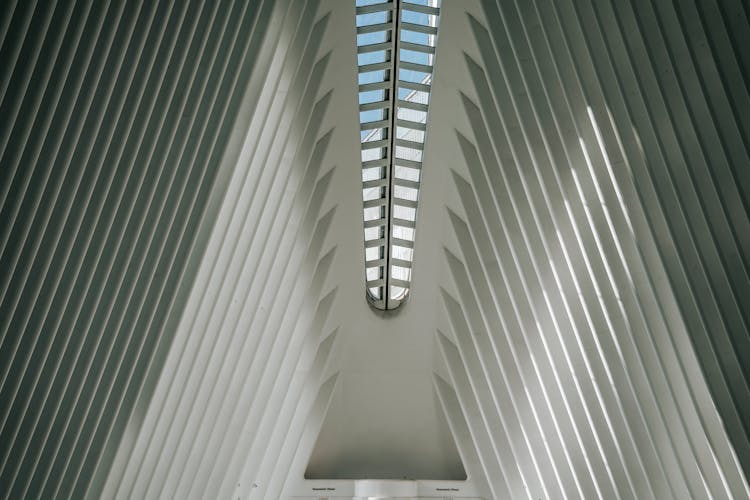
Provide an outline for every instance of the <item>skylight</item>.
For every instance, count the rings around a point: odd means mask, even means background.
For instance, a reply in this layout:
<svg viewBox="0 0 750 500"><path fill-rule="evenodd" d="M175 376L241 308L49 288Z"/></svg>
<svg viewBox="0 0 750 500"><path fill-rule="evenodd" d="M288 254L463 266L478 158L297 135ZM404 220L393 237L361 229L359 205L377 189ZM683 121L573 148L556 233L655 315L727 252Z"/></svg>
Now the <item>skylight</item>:
<svg viewBox="0 0 750 500"><path fill-rule="evenodd" d="M422 162L439 16L439 0L356 0L356 14L361 152L363 189L366 294L371 306L383 310L397 308L407 297L410 289Z"/></svg>

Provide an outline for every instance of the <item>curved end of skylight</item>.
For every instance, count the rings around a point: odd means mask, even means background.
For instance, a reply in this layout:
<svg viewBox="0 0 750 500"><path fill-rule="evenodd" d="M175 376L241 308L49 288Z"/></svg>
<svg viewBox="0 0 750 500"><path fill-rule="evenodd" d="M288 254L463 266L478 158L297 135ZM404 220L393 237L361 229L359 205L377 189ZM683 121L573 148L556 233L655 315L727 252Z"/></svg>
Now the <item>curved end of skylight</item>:
<svg viewBox="0 0 750 500"><path fill-rule="evenodd" d="M388 298L389 304L384 304L385 300L380 298L382 292L381 288L378 287L374 288L368 288L365 293L367 301L370 305L372 307L378 310L385 311L395 310L407 301L409 294L409 288L393 287L399 289L393 290L394 294Z"/></svg>
<svg viewBox="0 0 750 500"><path fill-rule="evenodd" d="M423 155L440 9L438 0L356 0L356 14L360 127L363 194L366 295L369 304L382 311L398 308L409 296Z"/></svg>

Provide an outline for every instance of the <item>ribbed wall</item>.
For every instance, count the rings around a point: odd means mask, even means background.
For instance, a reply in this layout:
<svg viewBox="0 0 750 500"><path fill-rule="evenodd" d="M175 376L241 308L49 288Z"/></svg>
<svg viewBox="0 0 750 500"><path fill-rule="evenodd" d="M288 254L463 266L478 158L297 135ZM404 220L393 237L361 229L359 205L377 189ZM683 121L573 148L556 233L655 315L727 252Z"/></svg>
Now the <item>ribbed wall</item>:
<svg viewBox="0 0 750 500"><path fill-rule="evenodd" d="M321 292L337 251L325 244L337 207L325 201L336 169L325 162L334 130L324 128L333 94L321 86L330 62L330 53L320 54L330 16L318 16L318 2L279 3L265 48L273 55L261 88L256 88L258 107L242 126L241 152L229 180L225 197L220 202L195 279L150 401L144 401L140 415L129 422L134 433L123 438L101 494L107 498L278 498L302 431L302 426L322 382L322 370L336 334L323 329L336 291Z"/></svg>
<svg viewBox="0 0 750 500"><path fill-rule="evenodd" d="M739 1L699 2L482 1L484 21L468 15L466 27L475 40L479 56L463 55L474 88L459 89L469 126L455 135L466 164L451 174L461 206L447 209L457 248L445 251L450 279L442 293L451 328L436 338L493 498L749 498L743 468L750 471L748 370L750 297L748 200L750 181L747 51L750 29L746 4ZM439 377L438 388L450 396L450 389Z"/></svg>
<svg viewBox="0 0 750 500"><path fill-rule="evenodd" d="M195 271L186 265L191 252L198 252L196 233L226 155L232 156L232 128L251 76L266 71L258 54L273 10L270 2L11 1L2 3L0 65L0 333L0 402L0 495L4 498L83 498L97 468L107 470L149 368L157 370L158 352L171 344L174 330L166 327L168 314L181 286L190 281Z"/></svg>

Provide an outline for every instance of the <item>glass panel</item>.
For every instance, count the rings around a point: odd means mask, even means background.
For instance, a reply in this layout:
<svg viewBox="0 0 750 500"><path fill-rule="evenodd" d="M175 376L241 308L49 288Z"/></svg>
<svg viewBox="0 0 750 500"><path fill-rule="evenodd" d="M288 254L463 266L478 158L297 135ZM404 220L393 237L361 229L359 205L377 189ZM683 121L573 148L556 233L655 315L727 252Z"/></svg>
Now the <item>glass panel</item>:
<svg viewBox="0 0 750 500"><path fill-rule="evenodd" d="M412 261L413 255L413 249L403 247L395 245L392 245L392 257L398 259Z"/></svg>
<svg viewBox="0 0 750 500"><path fill-rule="evenodd" d="M430 36L428 34L409 30L401 29L401 40L406 42L420 44L422 45L431 46L430 40Z"/></svg>
<svg viewBox="0 0 750 500"><path fill-rule="evenodd" d="M420 170L396 165L395 170L395 176L398 178L418 182L420 178Z"/></svg>
<svg viewBox="0 0 750 500"><path fill-rule="evenodd" d="M387 138L386 128L379 128L377 129L373 129L361 131L360 136L361 134L361 142L369 142L383 139Z"/></svg>
<svg viewBox="0 0 750 500"><path fill-rule="evenodd" d="M413 188L396 185L394 187L394 197L413 201L417 201L418 197L418 190Z"/></svg>
<svg viewBox="0 0 750 500"><path fill-rule="evenodd" d="M372 90L370 91L359 92L359 103L364 104L383 101L385 98L385 90Z"/></svg>
<svg viewBox="0 0 750 500"><path fill-rule="evenodd" d="M383 50L379 51L362 53L357 55L358 59L358 65L372 64L380 62L384 62L388 60L388 50ZM368 43L363 45L368 45Z"/></svg>
<svg viewBox="0 0 750 500"><path fill-rule="evenodd" d="M369 188L363 189L363 200L366 201L383 198L385 198L385 187L375 187L373 188Z"/></svg>
<svg viewBox="0 0 750 500"><path fill-rule="evenodd" d="M378 109L365 111L360 112L360 123L372 122L382 120L387 118L387 109Z"/></svg>
<svg viewBox="0 0 750 500"><path fill-rule="evenodd" d="M407 108L403 108L399 107L397 110L397 118L400 119L412 121L422 123L426 122L427 114L426 112Z"/></svg>
<svg viewBox="0 0 750 500"><path fill-rule="evenodd" d="M384 209L383 205L378 207L369 207L364 209L364 221L368 221L373 220L380 219L384 217Z"/></svg>
<svg viewBox="0 0 750 500"><path fill-rule="evenodd" d="M420 91L403 88L399 88L398 91L399 99L420 104L429 104L429 93ZM424 82L415 82L420 83L430 84L429 80Z"/></svg>
<svg viewBox="0 0 750 500"><path fill-rule="evenodd" d="M416 217L416 211L414 208L401 206L402 205L393 205L393 217L403 219L405 220L414 221Z"/></svg>
<svg viewBox="0 0 750 500"><path fill-rule="evenodd" d="M358 47L379 44L380 51L357 53L357 64L368 71L358 72L358 85L369 85L382 88L358 92L358 103L364 107L375 106L379 108L359 112L360 123L361 161L382 164L376 167L362 168L362 182L381 181L386 184L362 188L362 198L364 203L383 203L382 206L363 208L363 219L366 224L378 223L364 228L364 240L371 242L383 239L384 244L365 248L365 260L370 263L388 258L411 262L413 258L413 249L392 244L393 238L414 243L415 228L393 223L391 228L385 214L392 220L416 221L419 192L418 184L407 186L395 184L394 178L417 183L421 180L421 169L405 165L419 166L423 159L423 145L426 139L426 131L412 126L398 126L394 119L426 124L432 72L401 66L396 74L397 61L391 59L397 55L400 61L432 67L434 55L417 50L400 49L402 41L434 48L437 36L403 28L399 30L378 27L378 31L356 35ZM420 26L438 26L439 16L409 10L409 4L438 7L440 0L404 0L405 4L395 1L389 6L396 8L356 16L356 26L368 26L391 23L399 15L402 22ZM368 295L376 308L394 308L409 294L409 286L390 286L368 287ZM407 283L411 282L411 268L391 264L366 267L366 279L370 281L385 278L397 279ZM386 0L354 0L357 6L373 5ZM410 141L403 145L394 145L389 140L394 135L398 142ZM402 106L406 103L423 108L418 110ZM407 89L408 85L419 86L422 90ZM378 69L370 70L377 63Z"/></svg>
<svg viewBox="0 0 750 500"><path fill-rule="evenodd" d="M413 129L399 126L397 129L397 137L400 138L412 141L423 143L425 136L425 132L420 130Z"/></svg>
<svg viewBox="0 0 750 500"><path fill-rule="evenodd" d="M385 148L371 148L362 150L361 155L361 159L364 163L364 161L368 161L380 159L384 158L386 150Z"/></svg>
<svg viewBox="0 0 750 500"><path fill-rule="evenodd" d="M383 258L383 251L384 247L370 247L365 249L365 261L372 261L377 260Z"/></svg>
<svg viewBox="0 0 750 500"><path fill-rule="evenodd" d="M384 178L385 170L383 167L376 167L374 168L369 168L363 169L362 173L363 172L362 176L363 182L366 181L375 180Z"/></svg>
<svg viewBox="0 0 750 500"><path fill-rule="evenodd" d="M408 160L412 161L421 162L423 154L422 151L415 149L402 146L396 146L395 151L395 156L396 158Z"/></svg>
<svg viewBox="0 0 750 500"><path fill-rule="evenodd" d="M384 11L371 13L358 15L357 14L356 19L357 26L366 26L374 24L380 24L384 23L388 21L390 12Z"/></svg>
<svg viewBox="0 0 750 500"><path fill-rule="evenodd" d="M398 266L391 266L391 274L393 278L407 281L410 280L411 269Z"/></svg>
<svg viewBox="0 0 750 500"><path fill-rule="evenodd" d="M400 49L399 56L401 61L409 62L419 64L427 65L431 65L431 60L430 55L424 52L413 51L406 49Z"/></svg>
<svg viewBox="0 0 750 500"><path fill-rule="evenodd" d="M370 71L358 74L358 84L364 84L368 83L381 82L387 80L388 72L385 70L378 70L374 71Z"/></svg>
<svg viewBox="0 0 750 500"><path fill-rule="evenodd" d="M379 226L377 227L369 227L364 229L365 237L365 241L375 240L384 237L384 226Z"/></svg>
<svg viewBox="0 0 750 500"><path fill-rule="evenodd" d="M361 34L357 34L357 46L363 46L386 42L389 41L390 37L389 35L390 31L382 30L384 31L377 31L369 33Z"/></svg>
<svg viewBox="0 0 750 500"><path fill-rule="evenodd" d="M382 278L383 276L383 268L381 267L373 267L371 268L366 268L366 277L367 281L370 281Z"/></svg>
<svg viewBox="0 0 750 500"><path fill-rule="evenodd" d="M417 24L425 26L436 26L437 17L431 14L427 14L408 10L408 6L402 11L402 15L401 17L402 21L414 24Z"/></svg>
<svg viewBox="0 0 750 500"><path fill-rule="evenodd" d="M423 72L409 69L399 68L399 80L404 81L415 83L428 83L430 79L430 74Z"/></svg>
<svg viewBox="0 0 750 500"><path fill-rule="evenodd" d="M415 232L414 228L409 228L397 225L393 225L393 229L392 233L394 238L398 238L407 240L414 241Z"/></svg>

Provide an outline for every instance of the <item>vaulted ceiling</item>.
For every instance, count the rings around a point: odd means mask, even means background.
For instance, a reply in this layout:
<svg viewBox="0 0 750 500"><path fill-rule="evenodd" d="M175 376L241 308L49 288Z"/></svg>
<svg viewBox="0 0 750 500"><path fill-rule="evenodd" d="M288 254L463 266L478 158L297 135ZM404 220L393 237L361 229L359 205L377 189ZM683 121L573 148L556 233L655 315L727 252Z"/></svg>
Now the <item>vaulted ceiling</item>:
<svg viewBox="0 0 750 500"><path fill-rule="evenodd" d="M366 303L354 1L14 1L0 7L0 498L350 498L361 492L359 479L406 479L423 498L750 498L750 86L750 8L744 0L555 0L443 0L425 146L410 297L397 311L376 311Z"/></svg>

